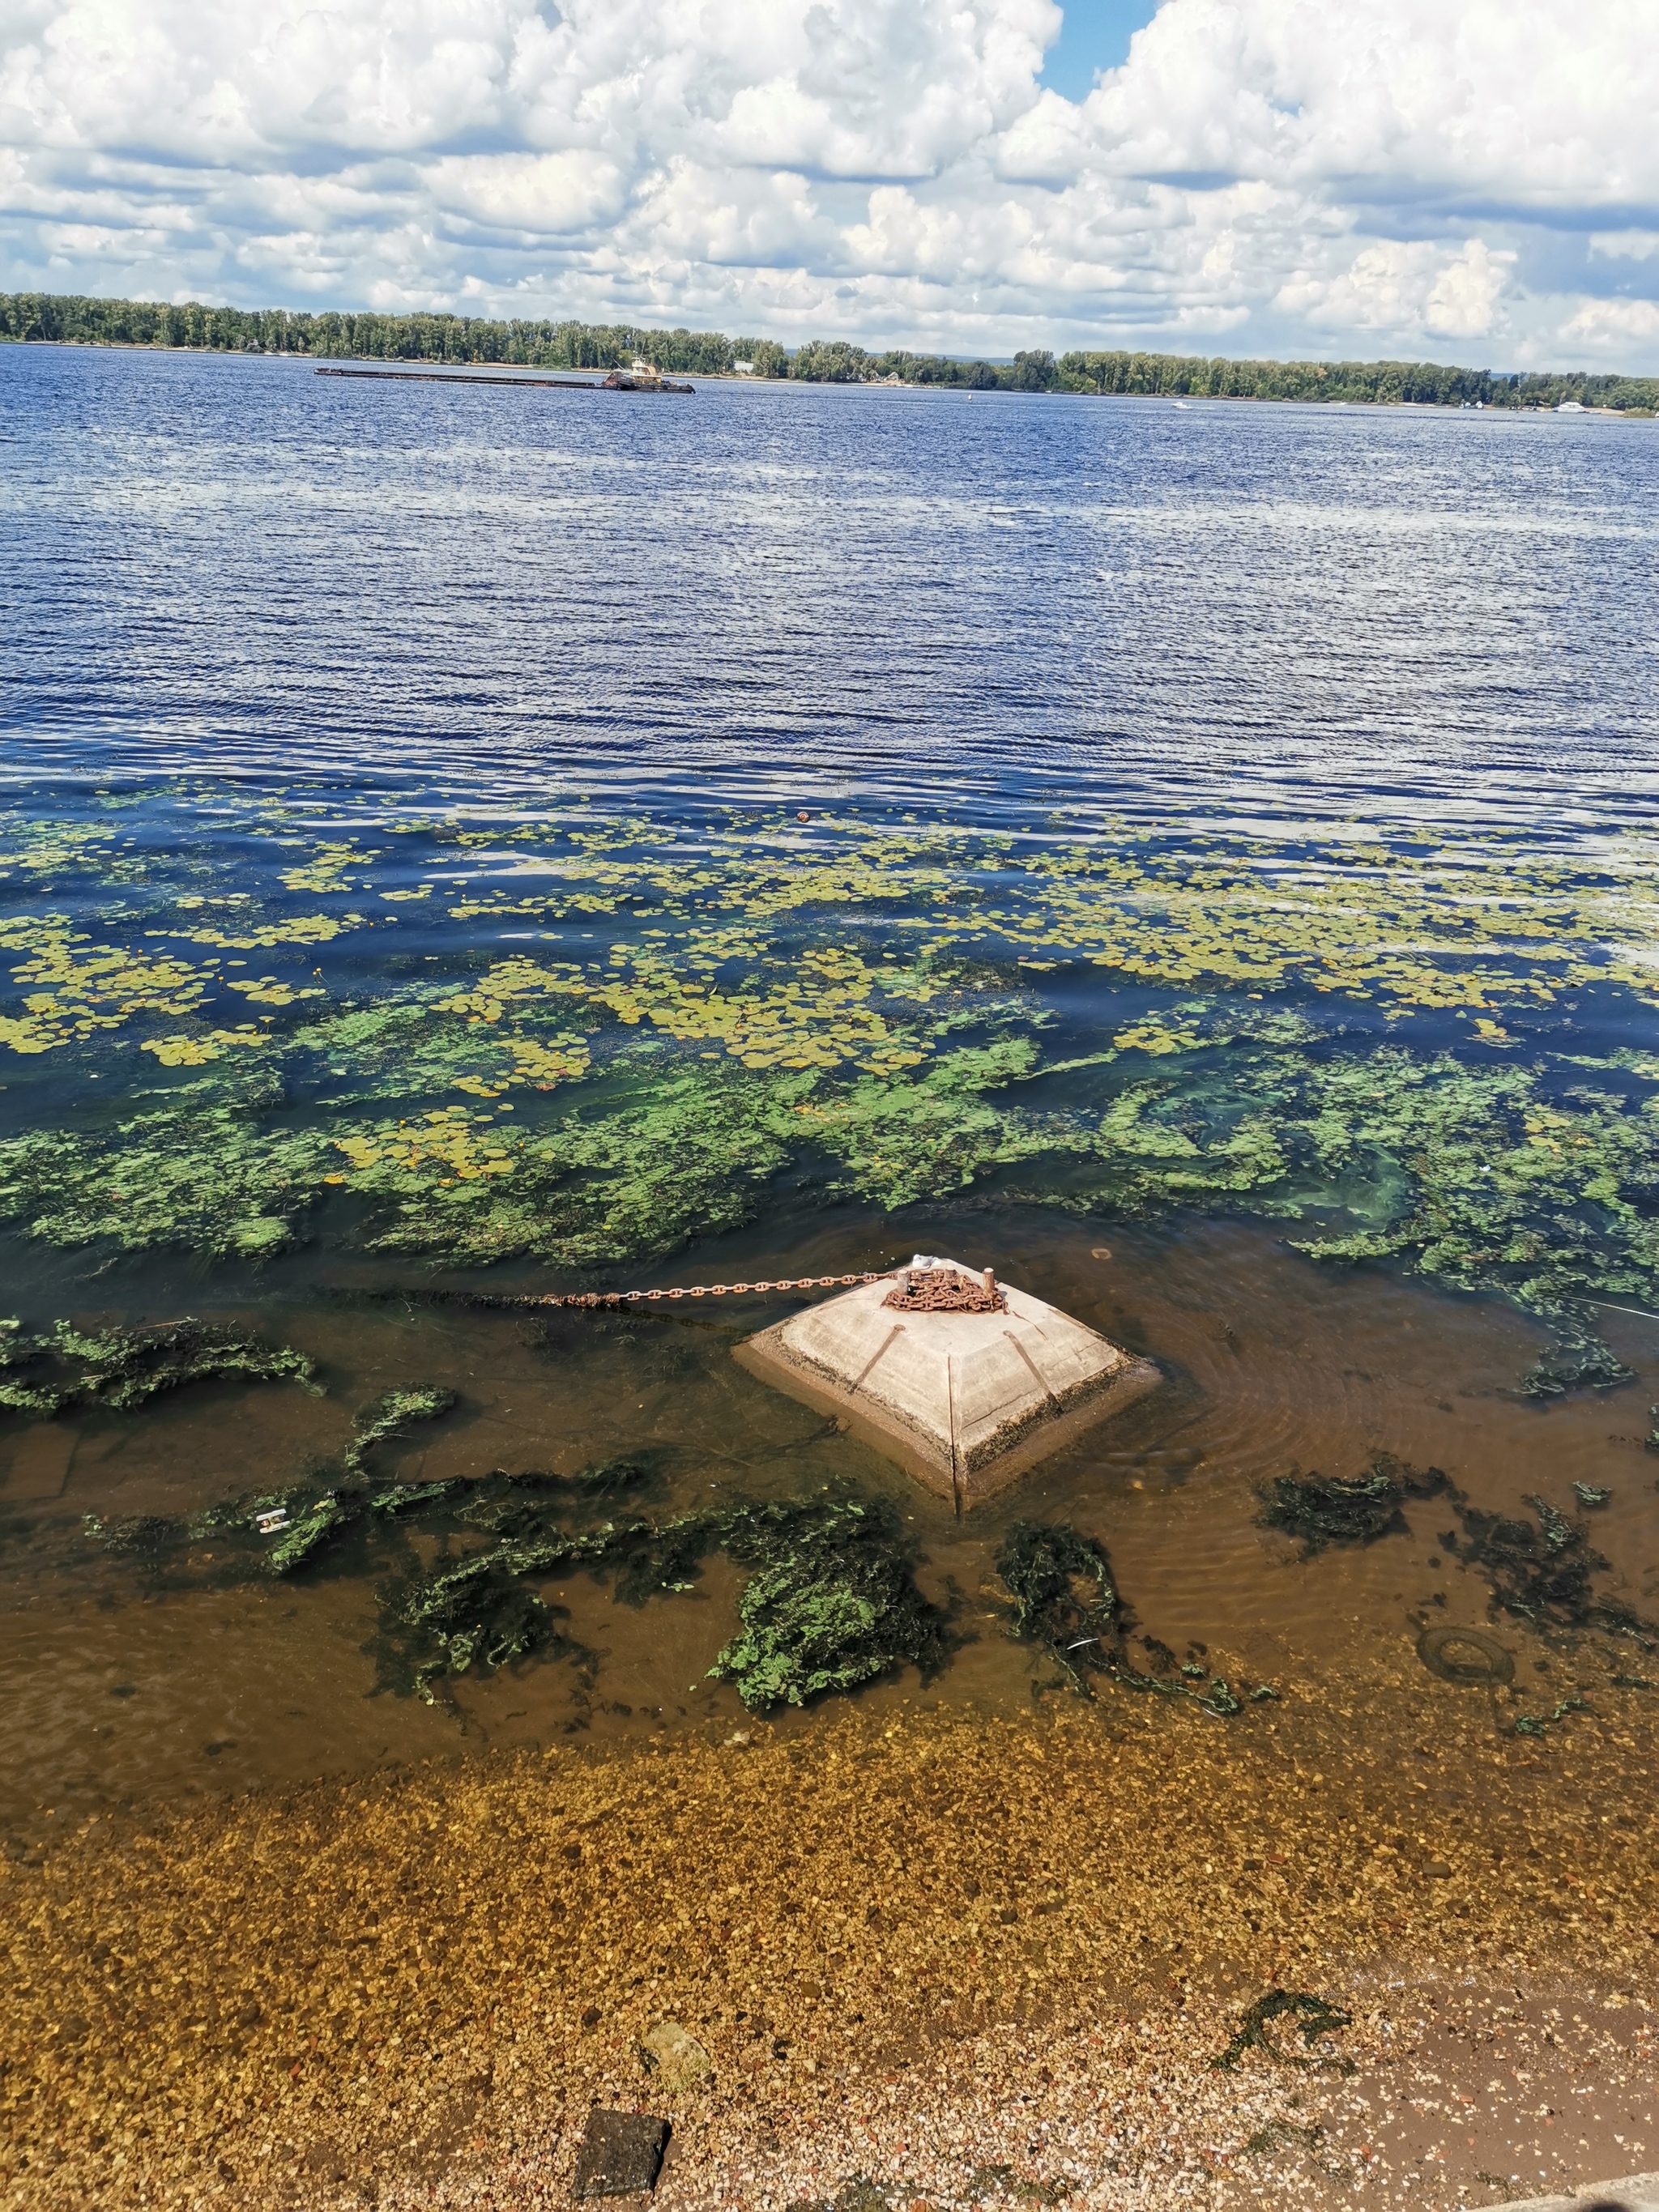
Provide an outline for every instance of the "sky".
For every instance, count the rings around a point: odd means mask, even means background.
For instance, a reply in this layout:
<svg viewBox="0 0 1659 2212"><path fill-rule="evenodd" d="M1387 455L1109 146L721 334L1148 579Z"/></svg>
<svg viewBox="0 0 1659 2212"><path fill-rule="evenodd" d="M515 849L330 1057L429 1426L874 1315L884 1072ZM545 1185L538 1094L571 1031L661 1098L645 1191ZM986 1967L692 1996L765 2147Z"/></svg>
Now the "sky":
<svg viewBox="0 0 1659 2212"><path fill-rule="evenodd" d="M0 0L0 289L626 321L1004 357L1032 345L1659 370L1659 0Z"/></svg>

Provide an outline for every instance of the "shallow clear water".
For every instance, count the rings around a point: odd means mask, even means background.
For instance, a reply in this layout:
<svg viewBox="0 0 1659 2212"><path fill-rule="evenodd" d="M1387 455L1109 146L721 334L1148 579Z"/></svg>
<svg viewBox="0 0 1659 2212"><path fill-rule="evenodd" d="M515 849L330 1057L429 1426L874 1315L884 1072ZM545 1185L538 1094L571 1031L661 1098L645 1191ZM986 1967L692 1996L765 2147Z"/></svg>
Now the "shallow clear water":
<svg viewBox="0 0 1659 2212"><path fill-rule="evenodd" d="M1050 1692L1053 1664L1009 1641L987 1585L1009 1522L1035 1513L1098 1534L1146 1632L1316 1699L1323 1664L1411 1650L1419 1617L1488 1620L1486 1581L1433 1549L1445 1510L1414 1504L1411 1533L1307 1562L1256 1524L1258 1485L1297 1468L1358 1475L1377 1450L1442 1467L1477 1507L1574 1506L1573 1480L1613 1492L1589 1517L1607 1595L1658 1613L1659 1494L1644 1445L1657 1324L1607 1306L1656 1310L1653 845L1655 440L1614 422L711 386L692 400L318 380L304 362L0 349L7 820L0 1117L9 1304L27 1331L201 1315L309 1352L327 1392L209 1383L137 1414L84 1408L5 1423L8 1699L17 1726L6 1818L94 1799L266 1783L452 1745L682 1726L741 1708L704 1673L732 1631L741 1577L716 1559L695 1591L630 1610L580 1575L549 1587L576 1653L444 1683L439 1705L374 1695L380 1558L349 1548L283 1582L196 1540L159 1573L86 1533L82 1516L192 1516L229 1497L331 1480L357 1411L390 1387L453 1388L457 1411L381 1449L375 1470L425 1480L650 1454L655 1514L732 1492L801 1498L845 1478L896 1501L967 1642L933 1693L995 1704ZM433 1288L542 1291L881 1267L920 1248L986 1263L1160 1362L1164 1388L961 1526L864 1448L742 1373L729 1348L775 1304L639 1321L524 1318L430 1303ZM1504 1620L1528 1688L1583 1680L1641 1725L1650 1693L1607 1686L1630 1653ZM1517 1388L1540 1347L1595 1328L1635 1379L1540 1401Z"/></svg>

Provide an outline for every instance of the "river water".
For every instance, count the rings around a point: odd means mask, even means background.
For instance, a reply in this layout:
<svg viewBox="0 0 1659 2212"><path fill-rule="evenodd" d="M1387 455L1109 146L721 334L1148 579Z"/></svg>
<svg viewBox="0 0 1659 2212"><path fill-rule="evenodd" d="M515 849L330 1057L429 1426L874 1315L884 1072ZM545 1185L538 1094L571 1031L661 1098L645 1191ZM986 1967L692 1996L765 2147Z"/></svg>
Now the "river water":
<svg viewBox="0 0 1659 2212"><path fill-rule="evenodd" d="M1377 1700L1413 1674L1425 1626L1479 1627L1509 1654L1513 1686L1468 1692L1481 1727L1568 1741L1575 1698L1646 1735L1645 1620L1659 1613L1659 1463L1644 1446L1659 1371L1655 868L1654 433L1620 421L708 384L690 399L318 378L302 361L0 349L6 749L0 1180L17 1395L1 1433L7 1831L20 1840L95 1808L250 1789L501 1745L744 1725L736 1690L708 1673L734 1634L745 1571L717 1550L686 1588L622 1604L610 1579L566 1572L538 1583L558 1634L499 1671L386 1665L387 1591L503 1539L500 1519L360 1527L281 1577L251 1513L311 1511L386 1392L443 1389L456 1403L366 1449L382 1486L630 1465L628 1510L661 1521L743 1498L883 1500L955 1647L927 1695L986 1712L1077 1694L1051 1653L1012 1638L996 1560L1016 1520L1066 1522L1105 1547L1142 1653L1304 1706L1370 1668ZM965 1521L729 1356L784 1303L543 1317L453 1299L884 1267L920 1249L988 1265L1159 1363L1163 1387ZM123 1410L70 1341L190 1316L307 1356L313 1382L220 1379ZM1373 1543L1315 1553L1261 1524L1263 1487L1283 1475L1360 1478L1380 1454L1449 1481ZM1502 1610L1463 1516L1501 1513L1547 1545L1549 1510L1581 1529L1597 1614ZM1170 1698L1169 1726L1254 1728L1259 1714L1202 1715ZM856 1692L874 1705L917 1692L910 1669ZM810 1732L836 1698L780 1717Z"/></svg>

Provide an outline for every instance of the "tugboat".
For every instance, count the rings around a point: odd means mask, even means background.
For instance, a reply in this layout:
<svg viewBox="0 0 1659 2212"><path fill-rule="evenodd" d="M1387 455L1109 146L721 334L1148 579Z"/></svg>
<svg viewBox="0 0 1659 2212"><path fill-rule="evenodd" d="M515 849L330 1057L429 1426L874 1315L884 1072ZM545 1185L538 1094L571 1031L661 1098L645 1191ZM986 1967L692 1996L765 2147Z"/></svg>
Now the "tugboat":
<svg viewBox="0 0 1659 2212"><path fill-rule="evenodd" d="M694 395L696 387L690 382L676 382L665 379L653 365L635 359L629 371L613 369L604 380L601 388L617 391Z"/></svg>

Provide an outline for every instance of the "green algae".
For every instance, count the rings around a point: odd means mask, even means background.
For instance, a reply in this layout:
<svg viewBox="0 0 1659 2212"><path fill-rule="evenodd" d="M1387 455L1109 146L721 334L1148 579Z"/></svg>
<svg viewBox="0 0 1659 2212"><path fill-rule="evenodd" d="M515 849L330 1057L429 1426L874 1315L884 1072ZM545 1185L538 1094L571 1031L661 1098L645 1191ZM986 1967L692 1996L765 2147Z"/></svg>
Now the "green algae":
<svg viewBox="0 0 1659 2212"><path fill-rule="evenodd" d="M1553 1346L1545 1351L1522 1379L1521 1388L1525 1395L1545 1400L1582 1389L1607 1389L1636 1380L1634 1371L1620 1360L1587 1323L1576 1316L1565 1312L1553 1319L1559 1334Z"/></svg>
<svg viewBox="0 0 1659 2212"><path fill-rule="evenodd" d="M1535 1494L1524 1499L1536 1517L1531 1521L1473 1508L1454 1494L1454 1504L1462 1530L1442 1533L1441 1546L1478 1568L1487 1580L1494 1605L1537 1628L1563 1630L1596 1627L1613 1634L1630 1637L1650 1647L1659 1638L1659 1628L1620 1602L1599 1595L1592 1579L1609 1568L1609 1561L1591 1546L1586 1528Z"/></svg>
<svg viewBox="0 0 1659 2212"><path fill-rule="evenodd" d="M327 1492L282 1528L267 1557L267 1569L274 1577L285 1577L308 1563L356 1522L362 1508L360 1498Z"/></svg>
<svg viewBox="0 0 1659 2212"><path fill-rule="evenodd" d="M1519 1715L1513 1722L1513 1733L1519 1736L1537 1737L1544 1735L1551 1727L1560 1725L1571 1712L1591 1710L1583 1698L1575 1695L1559 1701L1548 1715Z"/></svg>
<svg viewBox="0 0 1659 2212"><path fill-rule="evenodd" d="M848 1691L907 1663L936 1673L954 1647L948 1613L923 1597L913 1581L917 1552L890 1502L846 1488L794 1501L750 1501L656 1522L641 1517L573 1528L561 1518L569 1506L591 1511L616 1492L650 1480L651 1470L637 1461L611 1461L564 1478L497 1472L477 1481L291 1490L273 1497L234 1501L191 1523L159 1521L138 1540L112 1524L88 1525L104 1545L157 1559L213 1526L257 1534L249 1570L283 1577L319 1565L351 1534L392 1547L397 1569L380 1584L380 1629L375 1643L381 1687L432 1698L439 1677L495 1670L550 1648L574 1652L537 1583L584 1569L610 1582L619 1601L635 1604L692 1588L702 1559L720 1549L749 1573L738 1605L739 1627L710 1668L710 1679L729 1680L751 1711ZM422 1571L399 1532L417 1520L445 1552L456 1541L470 1547Z"/></svg>
<svg viewBox="0 0 1659 2212"><path fill-rule="evenodd" d="M459 1478L434 1482L398 1485L370 1499L370 1510L376 1514L395 1516L405 1512L421 1512L449 1498L459 1486Z"/></svg>
<svg viewBox="0 0 1659 2212"><path fill-rule="evenodd" d="M389 1392L372 1403L356 1417L356 1432L344 1455L343 1464L349 1474L362 1476L368 1453L381 1443L404 1437L412 1426L439 1419L459 1403L457 1394L447 1388L434 1387Z"/></svg>
<svg viewBox="0 0 1659 2212"><path fill-rule="evenodd" d="M515 1127L471 1109L296 1127L255 1083L228 1097L161 1106L93 1135L39 1131L0 1145L0 1208L57 1243L112 1241L131 1250L173 1241L257 1256L293 1242L332 1191L363 1207L358 1237L374 1249L473 1263L531 1254L577 1269L657 1252L753 1220L785 1172L836 1194L896 1207L970 1188L1006 1188L1086 1213L1150 1213L1183 1205L1241 1206L1279 1216L1366 1205L1373 1225L1299 1242L1323 1261L1389 1259L1465 1290L1500 1290L1559 1324L1573 1300L1605 1292L1650 1297L1659 1240L1642 1206L1659 1179L1659 1122L1639 1112L1599 1106L1563 1140L1535 1141L1544 1076L1514 1067L1474 1078L1443 1054L1425 1061L1398 1047L1335 1060L1244 1039L1223 1048L1220 1070L1170 1054L1158 1079L1127 1083L1091 1106L1049 1107L1035 1096L1046 1073L1030 1038L943 1052L923 1072L825 1085L822 1073L758 1076L726 1064L617 1063L600 1098L552 1123ZM1579 1330L1576 1370L1553 1360L1549 1389L1620 1380Z"/></svg>
<svg viewBox="0 0 1659 2212"><path fill-rule="evenodd" d="M1076 1687L1083 1688L1085 1672L1108 1669L1121 1642L1122 1610L1103 1546L1066 1523L1048 1524L1022 1520L1012 1526L997 1557L996 1570L1012 1602L1011 1633L1018 1640L1041 1642Z"/></svg>
<svg viewBox="0 0 1659 2212"><path fill-rule="evenodd" d="M1493 1606L1542 1630L1599 1629L1648 1644L1659 1638L1659 1626L1595 1589L1593 1581L1610 1563L1593 1547L1583 1522L1571 1520L1540 1495L1525 1498L1535 1518L1530 1521L1474 1507L1438 1468L1420 1471L1384 1453L1360 1477L1347 1480L1316 1474L1279 1476L1262 1489L1260 1523L1298 1538L1307 1559L1333 1544L1368 1545L1392 1534L1411 1534L1402 1509L1410 1499L1446 1495L1462 1528L1441 1531L1435 1540L1443 1550L1479 1571L1486 1581ZM1425 1632L1418 1647L1425 1664L1449 1680L1487 1680L1490 1667L1508 1668L1507 1654L1478 1632L1438 1629ZM1439 1658L1438 1645L1449 1639L1488 1652L1487 1670L1472 1674ZM1581 1508L1604 1505L1611 1492L1575 1482L1573 1487Z"/></svg>
<svg viewBox="0 0 1659 2212"><path fill-rule="evenodd" d="M1088 1676L1099 1673L1129 1688L1190 1703L1217 1718L1229 1718L1243 1712L1246 1704L1276 1700L1279 1693L1269 1685L1260 1685L1244 1700L1226 1680L1194 1660L1177 1668L1173 1654L1154 1638L1142 1639L1152 1660L1152 1672L1135 1668L1128 1660L1124 1640L1130 1618L1115 1586L1106 1551L1097 1540L1083 1534L1069 1523L1021 1521L1012 1525L997 1556L996 1571L1008 1597L1011 1637L1043 1646L1073 1690L1091 1696Z"/></svg>
<svg viewBox="0 0 1659 2212"><path fill-rule="evenodd" d="M740 1632L723 1649L709 1671L712 1677L732 1683L746 1708L763 1711L779 1703L799 1706L827 1692L847 1692L908 1663L919 1667L925 1680L942 1667L951 1648L946 1614L923 1597L912 1580L917 1552L906 1538L896 1510L886 1500L845 1493L800 1503L742 1504L719 1516L714 1526L719 1544L751 1574L739 1600Z"/></svg>
<svg viewBox="0 0 1659 2212"><path fill-rule="evenodd" d="M228 1328L187 1319L143 1327L83 1330L61 1320L46 1336L26 1336L18 1320L0 1322L0 1409L45 1418L91 1407L122 1413L139 1410L158 1396L198 1382L230 1379L254 1382L295 1381L310 1385L314 1363L293 1347L268 1346Z"/></svg>
<svg viewBox="0 0 1659 2212"><path fill-rule="evenodd" d="M155 1563L188 1539L187 1525L175 1517L148 1515L116 1517L108 1521L98 1515L88 1515L83 1521L84 1534L100 1541L106 1550L115 1554Z"/></svg>
<svg viewBox="0 0 1659 2212"><path fill-rule="evenodd" d="M542 1490L555 1489L574 1498L593 1504L632 1495L655 1484L659 1472L650 1458L634 1454L620 1454L562 1476L538 1469L524 1470L504 1477L510 1485Z"/></svg>
<svg viewBox="0 0 1659 2212"><path fill-rule="evenodd" d="M739 1502L729 1508L656 1523L638 1518L582 1534L523 1521L493 1548L400 1585L388 1601L388 1627L407 1679L426 1693L438 1674L497 1667L538 1648L555 1630L524 1582L584 1568L612 1580L619 1601L635 1604L692 1587L701 1560L718 1548L750 1571L738 1604L740 1627L711 1666L710 1678L731 1682L747 1707L757 1711L853 1689L908 1663L930 1674L943 1665L951 1648L947 1614L922 1597L912 1580L916 1553L889 1502L846 1490L801 1501Z"/></svg>
<svg viewBox="0 0 1659 2212"><path fill-rule="evenodd" d="M1557 1339L1522 1386L1535 1395L1626 1379L1583 1317L1589 1297L1659 1297L1659 1058L1638 1049L1546 1051L1583 993L1646 1018L1659 900L1647 841L1564 837L1547 847L1479 832L1341 823L1273 840L1223 830L1192 814L1138 821L1095 811L1021 836L823 814L811 830L765 813L691 828L554 807L544 819L474 826L460 810L420 822L338 799L240 800L213 791L210 828L169 857L104 825L11 823L5 842L20 885L63 881L56 902L0 918L18 995L0 1042L75 1070L84 1109L0 1138L0 1214L50 1243L261 1258L314 1235L464 1266L528 1255L578 1272L651 1255L757 1218L783 1185L892 1210L976 1189L1105 1215L1205 1206L1305 1222L1300 1248L1327 1264L1387 1261L1461 1290L1501 1292L1542 1316ZM139 1051L181 1081L98 1112L82 1074L128 1071ZM459 864L481 874L446 890L443 951L413 957L434 888ZM91 888L143 863L149 906L97 904ZM175 791L144 801L158 823L189 815L195 796ZM440 872L410 892L410 838L423 839Z"/></svg>
<svg viewBox="0 0 1659 2212"><path fill-rule="evenodd" d="M1249 2007L1226 2048L1211 2064L1219 2070L1237 2070L1249 2051L1259 2051L1276 2063L1305 2070L1329 2070L1346 2076L1355 2072L1353 2063L1344 2057L1320 2053L1316 2049L1323 2039L1353 2025L1351 2012L1314 1993L1277 1988L1267 1992ZM1268 2031L1276 2021L1286 2021L1304 2045L1300 2052Z"/></svg>
<svg viewBox="0 0 1659 2212"><path fill-rule="evenodd" d="M1285 2148L1310 2151L1316 2149L1325 2139L1326 2130L1321 2124L1314 2123L1302 2125L1275 2117L1246 2139L1243 2148L1247 2154L1262 2154Z"/></svg>
<svg viewBox="0 0 1659 2212"><path fill-rule="evenodd" d="M431 1682L441 1674L461 1675L477 1664L482 1671L492 1671L538 1653L559 1638L558 1613L522 1581L516 1567L496 1553L483 1553L431 1575L391 1586L383 1595L386 1624L392 1647L422 1653L409 1669L408 1683L431 1702ZM381 1686L403 1687L398 1674L382 1668Z"/></svg>
<svg viewBox="0 0 1659 2212"><path fill-rule="evenodd" d="M1393 1532L1409 1533L1402 1509L1407 1499L1428 1498L1449 1486L1443 1471L1431 1468L1421 1473L1388 1455L1377 1455L1367 1473L1355 1479L1328 1478L1318 1474L1278 1476L1262 1492L1259 1524L1293 1535L1302 1542L1304 1559L1310 1559L1332 1544L1368 1545Z"/></svg>

